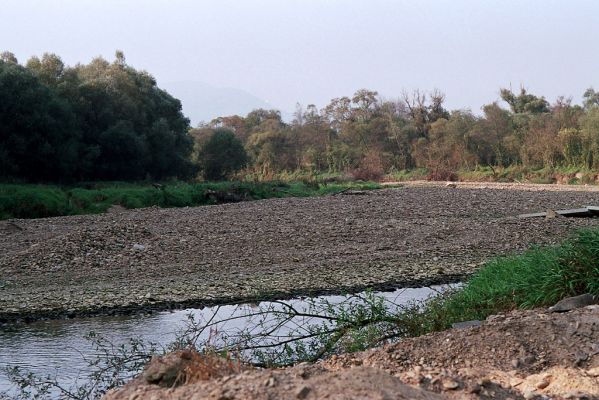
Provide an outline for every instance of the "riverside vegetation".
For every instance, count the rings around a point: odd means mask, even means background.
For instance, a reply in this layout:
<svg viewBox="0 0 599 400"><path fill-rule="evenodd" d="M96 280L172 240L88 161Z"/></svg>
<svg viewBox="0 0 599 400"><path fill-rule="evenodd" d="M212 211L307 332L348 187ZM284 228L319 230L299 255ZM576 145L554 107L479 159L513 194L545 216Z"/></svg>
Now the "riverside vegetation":
<svg viewBox="0 0 599 400"><path fill-rule="evenodd" d="M209 181L250 176L268 180L291 170L315 175L322 172L347 174L356 179L378 180L385 176L423 175L426 179L439 180L465 178L497 180L524 179L551 183L558 177L581 183L594 183L599 165L599 93L590 87L583 94L583 103L579 105L562 96L551 105L543 96L504 88L499 91L502 103L494 102L483 106L481 116L467 109L449 110L444 107L445 95L438 90L403 93L395 100L382 100L376 91L360 89L350 97L334 98L320 110L314 105L298 106L292 121L284 121L279 111L259 109L244 115L221 116L192 128L181 110L181 103L159 87L152 76L127 64L124 54L118 50L113 63L99 57L86 64L66 66L56 54L33 57L23 65L8 51L0 55L0 179L25 182L129 181L202 178Z"/></svg>
<svg viewBox="0 0 599 400"><path fill-rule="evenodd" d="M192 347L205 357L225 357L226 363L214 363L212 368L220 368L224 365L239 366L243 363L265 366L282 366L304 361L314 361L341 352L364 350L387 342L447 329L453 323L473 319L483 319L492 314L519 308L526 309L550 305L564 297L587 293L599 295L599 229L581 231L560 245L532 248L523 254L496 258L490 261L459 288L438 295L421 304L417 303L393 309L381 298L368 291L361 295L352 296L346 301L336 305L316 300L309 301L307 308L300 310L285 302L270 303L251 312L256 323L234 332L213 332L207 341L198 342L199 334L218 325L211 318L204 321L190 320L187 330L167 349L158 349L154 344L131 340L130 345L117 348L91 333L90 337L98 348L99 356L90 362L92 369L87 383L74 388L61 388L52 377L37 377L15 368L8 370L11 379L19 388L21 398L41 398L58 389L64 397L77 399L98 397L109 389L121 385L129 377L139 372L142 366L157 352ZM316 318L315 322L282 333L273 327L281 327L283 322L306 316Z"/></svg>
<svg viewBox="0 0 599 400"><path fill-rule="evenodd" d="M306 182L226 182L192 183L180 182L150 185L141 183L111 182L93 182L75 187L47 185L0 184L0 220L11 218L38 218L67 215L103 213L115 204L129 209L155 206L162 207L186 207L271 198L320 196L339 192L350 189L363 190L380 189L381 185L375 183L361 182L331 183L321 184L307 180Z"/></svg>

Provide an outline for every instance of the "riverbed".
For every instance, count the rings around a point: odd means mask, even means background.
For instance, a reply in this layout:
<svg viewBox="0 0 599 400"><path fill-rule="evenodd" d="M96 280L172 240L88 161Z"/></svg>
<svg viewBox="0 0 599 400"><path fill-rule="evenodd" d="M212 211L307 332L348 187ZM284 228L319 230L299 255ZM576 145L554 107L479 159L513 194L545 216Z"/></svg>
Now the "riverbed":
<svg viewBox="0 0 599 400"><path fill-rule="evenodd" d="M534 244L548 244L562 241L576 229L599 226L599 219L579 218L519 219L517 214L597 204L597 187L546 185L486 184L469 185L458 183L457 187L410 185L400 188L371 191L358 195L345 194L316 198L289 198L190 208L168 209L151 208L104 214L0 222L0 322L113 314L251 301L298 296L353 292L366 288L415 287L460 280L476 271L487 260L495 256L520 252Z"/></svg>

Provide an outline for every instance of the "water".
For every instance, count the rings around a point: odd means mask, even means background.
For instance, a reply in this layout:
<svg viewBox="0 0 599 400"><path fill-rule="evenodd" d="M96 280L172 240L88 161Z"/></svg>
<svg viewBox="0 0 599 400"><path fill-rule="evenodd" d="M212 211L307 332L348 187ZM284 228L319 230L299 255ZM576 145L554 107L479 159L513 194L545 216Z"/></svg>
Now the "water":
<svg viewBox="0 0 599 400"><path fill-rule="evenodd" d="M217 335L226 332L235 332L241 329L257 329L256 317L247 317L258 310L257 305L247 304L239 304L166 312L160 312L148 315L100 317L46 321L0 328L0 367L16 366L40 376L56 376L61 385L68 387L78 380L83 380L89 369L86 359L92 359L96 354L96 350L86 335L92 331L106 339L116 346L129 343L130 337L157 343L162 346L167 346L188 326L190 314L198 322L229 320L213 326L213 330L206 330L198 340L211 339L212 344L218 346L221 340ZM426 288L415 288L399 289L393 292L375 293L384 297L390 308L421 300L447 289L449 285ZM278 337L284 336L311 323L319 323L315 317L300 317L289 321L276 332ZM318 303L322 298L332 304L338 304L356 300L353 296L323 296L312 300ZM301 310L306 310L312 302L307 299L296 299L283 302ZM11 390L11 386L4 371L0 371L0 393ZM260 309L271 308L276 311L286 307L280 303L264 302L259 305ZM270 319L261 319L261 323L278 323ZM271 339L263 337L263 342Z"/></svg>

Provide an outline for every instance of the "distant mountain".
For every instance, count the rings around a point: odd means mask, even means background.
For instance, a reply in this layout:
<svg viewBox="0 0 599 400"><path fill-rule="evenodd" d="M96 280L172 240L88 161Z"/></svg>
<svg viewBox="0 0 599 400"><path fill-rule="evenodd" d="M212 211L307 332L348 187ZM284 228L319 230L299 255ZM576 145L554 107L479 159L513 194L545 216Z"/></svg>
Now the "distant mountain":
<svg viewBox="0 0 599 400"><path fill-rule="evenodd" d="M244 116L251 111L258 108L273 109L279 109L268 102L253 95L241 89L216 87L199 81L180 81L178 82L172 82L158 83L160 87L182 102L183 112L191 121L191 126L196 126L200 121L208 122L215 118L220 116L237 115Z"/></svg>

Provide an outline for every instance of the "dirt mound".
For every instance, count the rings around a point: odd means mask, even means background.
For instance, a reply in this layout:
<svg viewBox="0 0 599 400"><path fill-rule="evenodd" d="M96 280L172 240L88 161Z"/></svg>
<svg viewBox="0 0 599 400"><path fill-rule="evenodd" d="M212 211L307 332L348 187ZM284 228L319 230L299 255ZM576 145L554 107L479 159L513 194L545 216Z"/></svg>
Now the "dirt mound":
<svg viewBox="0 0 599 400"><path fill-rule="evenodd" d="M119 390L108 394L106 398L112 400L140 398L191 399L345 399L349 398L366 399L435 399L439 398L460 399L599 399L599 306L595 305L561 314L546 312L542 310L520 311L490 317L478 327L451 330L408 340L360 353L335 356L313 365L301 364L287 369L251 370L172 388L166 388L148 384L142 375Z"/></svg>

